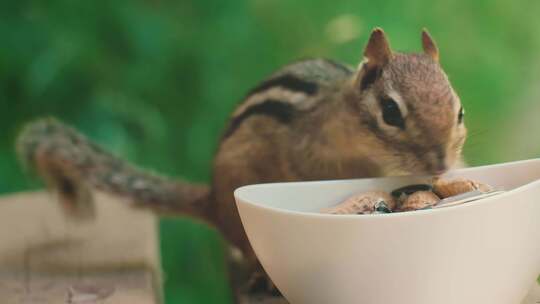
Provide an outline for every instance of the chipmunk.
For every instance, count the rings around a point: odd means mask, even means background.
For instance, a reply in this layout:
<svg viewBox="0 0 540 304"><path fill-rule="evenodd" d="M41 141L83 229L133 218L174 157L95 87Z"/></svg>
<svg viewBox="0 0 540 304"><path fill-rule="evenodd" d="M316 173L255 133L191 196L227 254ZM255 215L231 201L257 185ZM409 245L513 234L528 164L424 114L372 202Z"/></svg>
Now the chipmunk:
<svg viewBox="0 0 540 304"><path fill-rule="evenodd" d="M32 167L60 192L62 201L67 208L74 208L79 201L88 199L88 188L91 187L127 198L136 206L148 207L159 212L185 214L202 219L215 226L232 245L241 250L246 261L256 266L256 260L245 234L234 202L233 191L240 186L254 183L356 178L412 174L439 174L461 163L461 154L466 135L461 102L440 65L438 47L425 29L421 36L423 53L404 53L392 51L383 30L375 27L363 52L364 58L357 69L326 59L314 59L301 61L285 66L250 91L234 111L222 136L214 159L211 185L200 185L172 179L146 172L105 151L74 130L52 119L39 120L26 126L18 139L18 152L23 162Z"/></svg>

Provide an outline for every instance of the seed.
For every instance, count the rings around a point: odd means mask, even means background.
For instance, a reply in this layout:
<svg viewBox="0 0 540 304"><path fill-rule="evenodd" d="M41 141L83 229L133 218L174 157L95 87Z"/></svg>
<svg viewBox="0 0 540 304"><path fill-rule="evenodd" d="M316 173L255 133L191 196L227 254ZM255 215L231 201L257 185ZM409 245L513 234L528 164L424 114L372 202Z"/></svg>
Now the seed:
<svg viewBox="0 0 540 304"><path fill-rule="evenodd" d="M392 211L388 206L386 202L382 200L380 200L380 201L376 203L374 207L376 213L392 213Z"/></svg>

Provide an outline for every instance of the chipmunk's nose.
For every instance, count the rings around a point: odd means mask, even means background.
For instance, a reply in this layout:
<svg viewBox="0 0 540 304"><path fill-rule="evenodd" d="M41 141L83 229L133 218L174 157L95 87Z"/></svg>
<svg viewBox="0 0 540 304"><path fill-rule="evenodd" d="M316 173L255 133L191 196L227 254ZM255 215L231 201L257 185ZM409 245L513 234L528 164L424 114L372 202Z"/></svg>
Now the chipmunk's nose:
<svg viewBox="0 0 540 304"><path fill-rule="evenodd" d="M442 149L438 149L432 152L432 156L430 168L430 172L434 174L435 175L440 175L446 172L449 168L449 167L446 160L446 156L443 150Z"/></svg>
<svg viewBox="0 0 540 304"><path fill-rule="evenodd" d="M440 175L444 173L448 170L448 166L447 166L445 161L437 161L431 165L430 172L431 173L435 175Z"/></svg>

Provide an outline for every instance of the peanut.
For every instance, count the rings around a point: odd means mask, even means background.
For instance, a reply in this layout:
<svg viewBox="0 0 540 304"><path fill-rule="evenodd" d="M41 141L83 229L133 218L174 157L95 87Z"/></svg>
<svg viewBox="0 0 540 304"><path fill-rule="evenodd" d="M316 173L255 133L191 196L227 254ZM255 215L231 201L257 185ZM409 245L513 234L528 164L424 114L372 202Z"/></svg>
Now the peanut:
<svg viewBox="0 0 540 304"><path fill-rule="evenodd" d="M439 197L444 198L454 196L459 194L476 190L479 190L483 192L488 192L492 190L492 187L488 185L483 183L477 182L467 179L460 178L458 179L448 180L436 179L433 183L433 190Z"/></svg>
<svg viewBox="0 0 540 304"><path fill-rule="evenodd" d="M432 206L438 203L440 199L437 195L430 191L417 191L408 196L399 208L399 211L410 211L427 208Z"/></svg>
<svg viewBox="0 0 540 304"><path fill-rule="evenodd" d="M397 206L393 197L384 191L368 191L370 192L361 193L353 196L336 206L322 210L323 213L338 214L370 214L378 212L384 212L385 209L389 211L393 210Z"/></svg>

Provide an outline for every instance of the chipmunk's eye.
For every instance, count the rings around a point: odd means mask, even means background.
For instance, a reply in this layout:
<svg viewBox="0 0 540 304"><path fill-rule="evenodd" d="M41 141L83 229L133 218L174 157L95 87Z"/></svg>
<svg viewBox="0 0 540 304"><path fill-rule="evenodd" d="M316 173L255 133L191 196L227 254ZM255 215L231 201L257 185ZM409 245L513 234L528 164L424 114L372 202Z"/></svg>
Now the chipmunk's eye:
<svg viewBox="0 0 540 304"><path fill-rule="evenodd" d="M458 114L458 124L461 124L463 121L463 117L464 119L465 112L463 108L464 107L461 107Z"/></svg>
<svg viewBox="0 0 540 304"><path fill-rule="evenodd" d="M380 104L382 111L382 116L385 123L389 125L403 129L405 128L405 122L398 105L393 99L389 98L381 98Z"/></svg>

